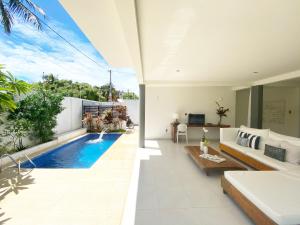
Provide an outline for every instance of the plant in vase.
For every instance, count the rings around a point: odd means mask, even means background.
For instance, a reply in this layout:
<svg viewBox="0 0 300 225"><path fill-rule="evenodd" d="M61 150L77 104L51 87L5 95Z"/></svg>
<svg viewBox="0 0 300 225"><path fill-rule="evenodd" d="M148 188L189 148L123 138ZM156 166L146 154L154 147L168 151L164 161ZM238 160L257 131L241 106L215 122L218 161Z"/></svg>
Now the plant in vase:
<svg viewBox="0 0 300 225"><path fill-rule="evenodd" d="M207 139L206 139L204 143L203 152L205 154L209 153L208 152L208 145L209 143Z"/></svg>
<svg viewBox="0 0 300 225"><path fill-rule="evenodd" d="M207 139L206 138L206 134L208 131L204 126L203 129L203 133L200 144L200 150L203 150L204 144Z"/></svg>
<svg viewBox="0 0 300 225"><path fill-rule="evenodd" d="M218 125L221 125L222 121L222 119L223 117L227 117L227 114L226 114L229 110L229 108L226 109L222 106L220 104L217 100L216 102L217 108L216 113L219 117L219 120Z"/></svg>

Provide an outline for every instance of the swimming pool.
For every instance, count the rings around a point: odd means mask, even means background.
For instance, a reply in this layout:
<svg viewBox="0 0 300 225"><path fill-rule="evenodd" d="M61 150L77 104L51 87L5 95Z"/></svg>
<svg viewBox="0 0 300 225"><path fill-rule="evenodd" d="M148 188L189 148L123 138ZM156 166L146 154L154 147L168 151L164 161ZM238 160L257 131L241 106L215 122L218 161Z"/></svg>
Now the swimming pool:
<svg viewBox="0 0 300 225"><path fill-rule="evenodd" d="M110 147L122 134L104 134L101 142L97 142L99 134L94 133L90 134L66 144L44 153L32 159L36 166L36 168L90 168ZM33 168L33 165L28 161L21 164L21 168Z"/></svg>

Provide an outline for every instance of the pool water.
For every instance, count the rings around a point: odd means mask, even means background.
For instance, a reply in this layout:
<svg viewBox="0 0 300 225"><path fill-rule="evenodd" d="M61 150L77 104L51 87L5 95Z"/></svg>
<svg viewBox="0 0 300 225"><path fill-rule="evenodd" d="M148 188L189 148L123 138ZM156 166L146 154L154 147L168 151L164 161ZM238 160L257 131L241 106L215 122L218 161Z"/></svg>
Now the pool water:
<svg viewBox="0 0 300 225"><path fill-rule="evenodd" d="M36 168L90 168L110 147L122 134L104 134L101 142L95 142L99 138L99 134L94 134L89 134L83 137L49 151L42 154L32 159L36 166ZM34 166L28 161L21 164L21 168L33 168Z"/></svg>

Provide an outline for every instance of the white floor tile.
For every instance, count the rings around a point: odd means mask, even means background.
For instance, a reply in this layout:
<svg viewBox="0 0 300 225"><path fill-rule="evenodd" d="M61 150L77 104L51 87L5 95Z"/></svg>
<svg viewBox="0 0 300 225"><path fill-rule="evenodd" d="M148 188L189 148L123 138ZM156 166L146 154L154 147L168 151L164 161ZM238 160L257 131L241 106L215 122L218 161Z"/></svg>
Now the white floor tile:
<svg viewBox="0 0 300 225"><path fill-rule="evenodd" d="M150 155L149 159L141 161L141 165L137 205L136 220L135 225L197 225L203 225L226 224L234 225L253 224L248 218L232 200L228 196L223 194L220 184L221 173L213 173L207 177L204 172L195 165L193 161L186 153L184 149L185 143L175 144L167 140L161 140L159 141L152 141L151 145L155 144L156 150L161 150L161 155ZM198 142L190 142L191 145L198 145ZM216 148L219 143L212 143Z"/></svg>

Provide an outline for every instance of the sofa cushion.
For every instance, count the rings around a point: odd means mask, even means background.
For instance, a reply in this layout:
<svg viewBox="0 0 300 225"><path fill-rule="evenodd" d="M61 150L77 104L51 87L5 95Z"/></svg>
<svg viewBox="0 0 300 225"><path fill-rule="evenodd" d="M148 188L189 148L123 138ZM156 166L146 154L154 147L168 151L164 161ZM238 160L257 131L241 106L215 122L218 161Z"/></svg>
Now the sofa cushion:
<svg viewBox="0 0 300 225"><path fill-rule="evenodd" d="M269 134L269 138L279 142L286 141L294 145L300 146L300 138L293 137L285 135L280 134L272 131L270 131Z"/></svg>
<svg viewBox="0 0 300 225"><path fill-rule="evenodd" d="M266 144L265 146L264 155L265 155L272 158L283 162L285 161L286 149L282 149L282 148Z"/></svg>
<svg viewBox="0 0 300 225"><path fill-rule="evenodd" d="M284 149L286 149L286 161L293 164L300 165L300 146L294 145L288 142L283 141L281 144L281 147Z"/></svg>
<svg viewBox="0 0 300 225"><path fill-rule="evenodd" d="M241 131L251 134L260 136L260 140L258 148L263 150L264 149L266 140L268 139L270 130L268 129L259 129L251 128L241 125L240 128Z"/></svg>
<svg viewBox="0 0 300 225"><path fill-rule="evenodd" d="M292 173L284 171L270 171L266 172L260 171L226 171L224 174L225 178L252 203L274 221L278 224L282 225L293 224L299 224L300 218L300 191L299 193L300 185L300 175L296 173Z"/></svg>

